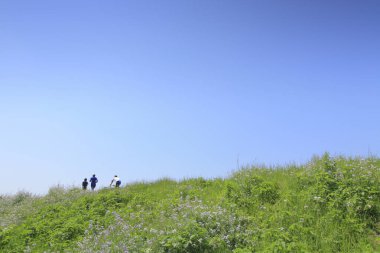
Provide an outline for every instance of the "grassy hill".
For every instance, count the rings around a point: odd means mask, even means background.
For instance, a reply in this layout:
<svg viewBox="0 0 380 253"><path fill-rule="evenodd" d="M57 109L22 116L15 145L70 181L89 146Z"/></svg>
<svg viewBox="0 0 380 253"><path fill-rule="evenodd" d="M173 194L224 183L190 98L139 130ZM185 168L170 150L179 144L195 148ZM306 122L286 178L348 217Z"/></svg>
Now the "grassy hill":
<svg viewBox="0 0 380 253"><path fill-rule="evenodd" d="M80 189L52 188L46 196L34 196L28 193L22 192L12 196L0 196L0 252L178 252L232 252L237 253L260 252L380 252L379 226L380 212L380 160L376 158L356 159L341 157L332 158L327 154L314 158L307 165L270 168L249 167L236 172L226 179L207 180L200 178L184 180L179 182L168 179L162 179L155 182L131 184L119 189L103 189L96 192L86 192Z"/></svg>

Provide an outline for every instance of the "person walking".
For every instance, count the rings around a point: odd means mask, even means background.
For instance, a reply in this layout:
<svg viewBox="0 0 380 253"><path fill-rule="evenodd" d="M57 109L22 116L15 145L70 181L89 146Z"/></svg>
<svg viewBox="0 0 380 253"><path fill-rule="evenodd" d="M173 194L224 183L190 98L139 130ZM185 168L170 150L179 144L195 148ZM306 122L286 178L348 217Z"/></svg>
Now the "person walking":
<svg viewBox="0 0 380 253"><path fill-rule="evenodd" d="M94 173L90 180L91 184L91 189L94 190L96 186L96 185L98 182L98 180L95 174Z"/></svg>
<svg viewBox="0 0 380 253"><path fill-rule="evenodd" d="M116 175L115 175L110 184L110 187L114 184L116 188L119 188L120 184L121 186L121 181L119 177Z"/></svg>
<svg viewBox="0 0 380 253"><path fill-rule="evenodd" d="M87 189L88 183L87 178L84 178L84 181L82 183L82 189L85 190Z"/></svg>

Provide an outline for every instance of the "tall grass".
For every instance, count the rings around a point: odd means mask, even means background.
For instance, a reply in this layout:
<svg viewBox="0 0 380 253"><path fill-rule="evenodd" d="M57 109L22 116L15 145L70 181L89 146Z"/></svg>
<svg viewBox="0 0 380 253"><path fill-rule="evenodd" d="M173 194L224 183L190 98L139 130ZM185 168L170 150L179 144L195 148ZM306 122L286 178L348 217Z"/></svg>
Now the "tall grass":
<svg viewBox="0 0 380 253"><path fill-rule="evenodd" d="M326 154L321 157L315 157L307 164L300 166L291 165L282 167L248 166L232 174L229 178L206 180L202 178L195 178L177 181L166 178L153 182L134 183L118 189L102 189L96 192L88 192L75 188L53 187L46 196L35 196L29 193L21 192L13 196L0 196L0 252L7 252L235 252L379 252L380 178L380 160L373 157L364 159L360 158L332 157Z"/></svg>

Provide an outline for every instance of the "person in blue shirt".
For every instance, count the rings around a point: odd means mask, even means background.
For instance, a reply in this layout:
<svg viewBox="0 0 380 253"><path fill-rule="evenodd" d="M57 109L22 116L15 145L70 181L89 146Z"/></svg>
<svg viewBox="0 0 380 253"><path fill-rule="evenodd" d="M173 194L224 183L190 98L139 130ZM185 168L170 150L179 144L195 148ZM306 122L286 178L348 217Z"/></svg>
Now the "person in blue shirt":
<svg viewBox="0 0 380 253"><path fill-rule="evenodd" d="M91 189L94 190L98 181L98 179L97 179L95 174L91 177L90 181L91 185Z"/></svg>

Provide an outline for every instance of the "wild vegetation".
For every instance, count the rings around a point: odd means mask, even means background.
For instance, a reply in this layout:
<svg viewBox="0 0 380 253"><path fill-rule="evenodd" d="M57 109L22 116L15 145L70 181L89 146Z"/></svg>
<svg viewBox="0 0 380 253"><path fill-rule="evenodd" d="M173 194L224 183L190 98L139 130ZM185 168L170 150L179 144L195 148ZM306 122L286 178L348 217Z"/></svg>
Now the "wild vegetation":
<svg viewBox="0 0 380 253"><path fill-rule="evenodd" d="M231 252L235 253L266 252L380 252L380 160L372 157L363 159L359 158L333 157L326 154L321 157L315 157L305 165L270 168L264 167L246 167L232 174L229 178L206 180L201 178L189 179L178 182L170 179L162 179L156 182L131 184L119 189L103 189L96 192L85 191L75 188L67 189L60 187L52 188L46 196L35 196L29 193L21 192L13 196L0 196L0 252L161 252L169 253L192 252Z"/></svg>

